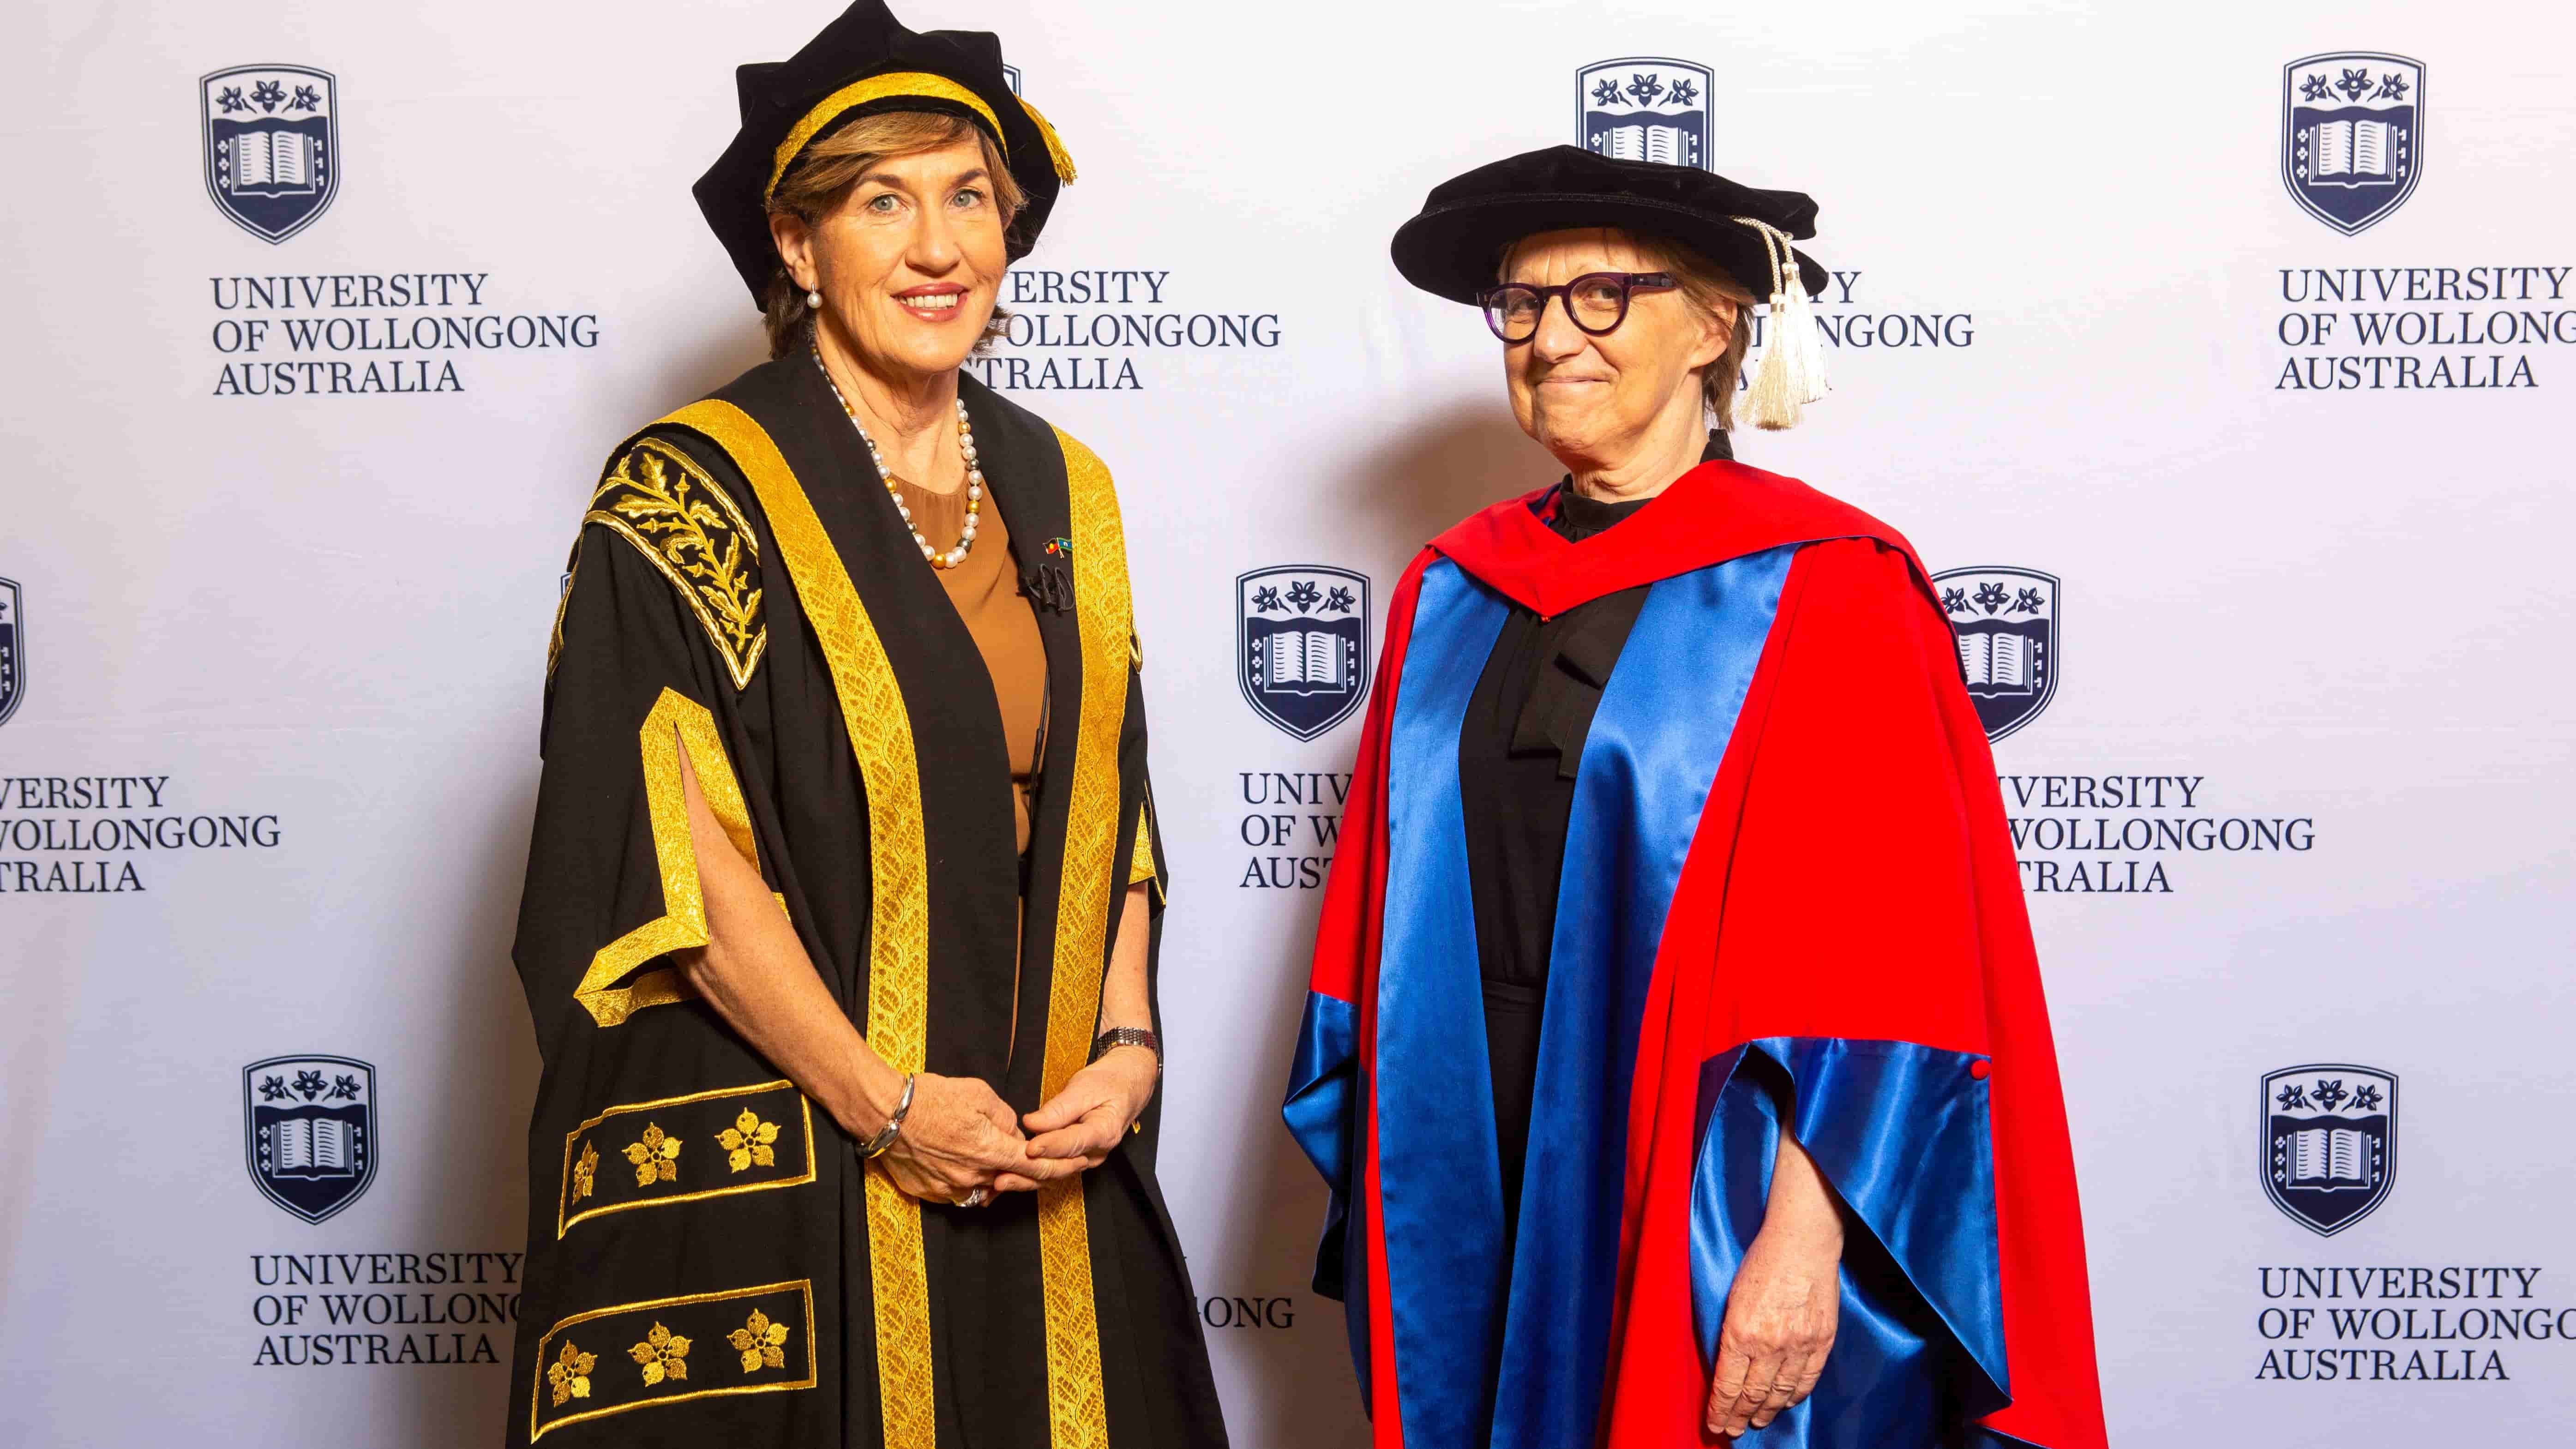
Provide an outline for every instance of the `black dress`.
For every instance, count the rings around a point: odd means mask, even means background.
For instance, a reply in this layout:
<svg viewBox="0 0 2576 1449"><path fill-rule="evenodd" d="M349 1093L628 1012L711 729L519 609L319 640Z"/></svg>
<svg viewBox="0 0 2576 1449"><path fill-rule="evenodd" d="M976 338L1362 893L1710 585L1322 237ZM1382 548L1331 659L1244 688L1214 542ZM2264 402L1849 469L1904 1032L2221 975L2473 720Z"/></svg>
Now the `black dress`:
<svg viewBox="0 0 2576 1449"><path fill-rule="evenodd" d="M1548 619L1514 604L1468 704L1460 742L1462 800L1501 1166L1507 1244L1516 1229L1545 992L1566 836L1582 751L1605 686L1645 601L1646 587L1604 596ZM1577 543L1616 527L1652 500L1604 504L1575 494L1568 479L1533 505L1560 536ZM1732 458L1725 433L1713 431L1701 461Z"/></svg>

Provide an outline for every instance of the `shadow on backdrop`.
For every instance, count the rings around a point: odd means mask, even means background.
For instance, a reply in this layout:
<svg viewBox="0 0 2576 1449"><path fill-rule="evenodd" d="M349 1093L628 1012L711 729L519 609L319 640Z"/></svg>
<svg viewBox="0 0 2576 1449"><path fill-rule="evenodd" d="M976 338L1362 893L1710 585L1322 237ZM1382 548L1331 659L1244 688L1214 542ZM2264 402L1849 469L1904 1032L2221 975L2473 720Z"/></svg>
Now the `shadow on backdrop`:
<svg viewBox="0 0 2576 1449"><path fill-rule="evenodd" d="M1444 399L1413 420L1389 443L1334 468L1329 496L1358 536L1396 541L1410 552L1471 513L1554 482L1565 471L1515 424L1498 379L1491 396Z"/></svg>

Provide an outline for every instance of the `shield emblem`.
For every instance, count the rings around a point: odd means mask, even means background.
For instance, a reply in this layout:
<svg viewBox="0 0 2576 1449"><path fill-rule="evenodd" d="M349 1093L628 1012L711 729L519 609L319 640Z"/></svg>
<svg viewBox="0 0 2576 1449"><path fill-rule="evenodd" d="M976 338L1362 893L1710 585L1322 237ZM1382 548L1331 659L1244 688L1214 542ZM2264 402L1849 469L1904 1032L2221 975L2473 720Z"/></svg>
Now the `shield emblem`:
<svg viewBox="0 0 2576 1449"><path fill-rule="evenodd" d="M1330 566L1298 565L1257 570L1238 577L1238 677L1245 698L1257 713L1299 740L1313 740L1348 718L1366 694L1371 666L1369 581L1364 574Z"/></svg>
<svg viewBox="0 0 2576 1449"><path fill-rule="evenodd" d="M1932 576L1940 601L1954 634L1968 691L1990 741L2000 740L2030 722L2046 707L2056 687L2060 582L2054 575L2019 567L1983 566L1949 570Z"/></svg>
<svg viewBox="0 0 2576 1449"><path fill-rule="evenodd" d="M273 1058L248 1065L243 1074L247 1160L253 1181L273 1203L308 1222L319 1223L351 1204L373 1180L377 1155L374 1070L369 1063L348 1058L315 1055Z"/></svg>
<svg viewBox="0 0 2576 1449"><path fill-rule="evenodd" d="M1578 139L1585 148L1610 158L1699 167L1709 167L1711 69L1692 62L1668 58L1634 57L1595 62L1578 70Z"/></svg>
<svg viewBox="0 0 2576 1449"><path fill-rule="evenodd" d="M26 678L25 629L20 586L11 580L0 579L0 724L5 724L23 699Z"/></svg>
<svg viewBox="0 0 2576 1449"><path fill-rule="evenodd" d="M2362 1219L2386 1198L2393 1180L2397 1087L2394 1074L2350 1064L2311 1064L2273 1071L2262 1077L2258 1119L2262 1124L2259 1165L2267 1195L2281 1211L2318 1234L2330 1236Z"/></svg>
<svg viewBox="0 0 2576 1449"><path fill-rule="evenodd" d="M2284 66L2282 164L2284 181L2292 197L2309 214L2346 235L2355 234L2391 213L2411 195L2422 172L2423 63L2405 57L2369 51L2313 55Z"/></svg>
<svg viewBox="0 0 2576 1449"><path fill-rule="evenodd" d="M282 242L316 219L335 196L338 176L335 80L329 73L300 65L237 66L201 78L205 177L209 193L219 210L250 233L272 243Z"/></svg>

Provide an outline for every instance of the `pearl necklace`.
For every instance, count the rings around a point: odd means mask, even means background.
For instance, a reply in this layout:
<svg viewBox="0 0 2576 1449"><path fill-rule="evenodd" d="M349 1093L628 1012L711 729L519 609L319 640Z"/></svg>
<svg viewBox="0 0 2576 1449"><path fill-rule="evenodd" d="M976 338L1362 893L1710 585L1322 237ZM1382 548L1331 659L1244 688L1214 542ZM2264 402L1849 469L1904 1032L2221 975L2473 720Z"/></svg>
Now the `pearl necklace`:
<svg viewBox="0 0 2576 1449"><path fill-rule="evenodd" d="M813 356L828 385L866 446L873 465L924 559L943 572L961 566L977 537L984 480L978 465L978 455L967 410L961 397L956 404L957 424L962 454L967 470L967 511L959 544L944 553L936 549L913 522L910 508L902 499L895 479L885 467L880 451L824 364L817 341Z"/></svg>

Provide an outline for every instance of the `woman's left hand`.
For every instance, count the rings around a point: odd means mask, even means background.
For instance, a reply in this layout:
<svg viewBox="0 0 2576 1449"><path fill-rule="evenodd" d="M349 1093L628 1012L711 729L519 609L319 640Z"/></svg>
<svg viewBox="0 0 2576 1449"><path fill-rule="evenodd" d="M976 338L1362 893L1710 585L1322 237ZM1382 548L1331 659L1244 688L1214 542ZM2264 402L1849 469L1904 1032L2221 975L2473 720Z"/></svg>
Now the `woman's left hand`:
<svg viewBox="0 0 2576 1449"><path fill-rule="evenodd" d="M1120 1045L1074 1074L1062 1091L1022 1119L1029 1138L1026 1148L1028 1157L1078 1160L1085 1170L1099 1166L1116 1147L1151 1099L1160 1066L1153 1053L1137 1045Z"/></svg>
<svg viewBox="0 0 2576 1449"><path fill-rule="evenodd" d="M1836 1334L1839 1303L1839 1265L1842 1243L1838 1222L1830 1232L1805 1222L1780 1223L1777 1213L1756 1235L1730 1289L1706 1413L1708 1431L1731 1438L1770 1424L1780 1412L1802 1400L1815 1388Z"/></svg>

